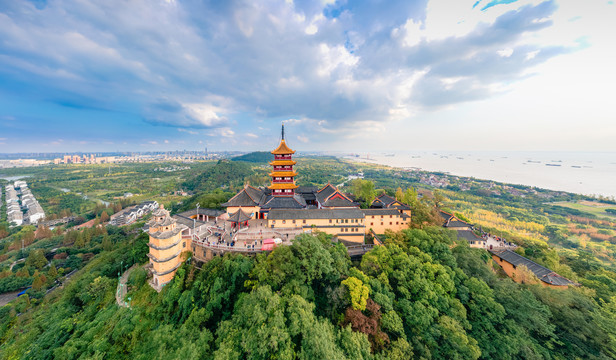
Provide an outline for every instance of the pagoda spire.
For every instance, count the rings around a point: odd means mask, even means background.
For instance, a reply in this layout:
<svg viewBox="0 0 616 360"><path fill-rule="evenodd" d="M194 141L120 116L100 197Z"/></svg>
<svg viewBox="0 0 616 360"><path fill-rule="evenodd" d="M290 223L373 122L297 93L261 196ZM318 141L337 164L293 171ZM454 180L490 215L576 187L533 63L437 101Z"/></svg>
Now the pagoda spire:
<svg viewBox="0 0 616 360"><path fill-rule="evenodd" d="M284 140L284 121L282 124L281 137L281 139Z"/></svg>

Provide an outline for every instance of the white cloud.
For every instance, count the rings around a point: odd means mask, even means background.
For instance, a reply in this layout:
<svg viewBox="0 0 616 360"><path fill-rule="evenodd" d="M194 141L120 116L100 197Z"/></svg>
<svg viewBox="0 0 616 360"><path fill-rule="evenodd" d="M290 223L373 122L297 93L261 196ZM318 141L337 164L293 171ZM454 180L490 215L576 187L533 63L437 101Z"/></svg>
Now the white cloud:
<svg viewBox="0 0 616 360"><path fill-rule="evenodd" d="M556 77L567 78L573 69L587 76L577 76L576 88L585 88L584 102L611 92L594 93L602 73L613 83L611 38L615 6L605 6L605 2L591 1L582 6L575 2L559 1L522 0L481 10L489 1L460 1L430 0L424 8L420 2L392 1L386 5L364 2L348 8L337 2L307 4L299 2L234 3L213 7L211 3L137 0L126 3L118 0L93 3L74 0L49 2L37 10L31 2L8 2L0 11L0 33L4 34L0 50L0 76L38 90L18 94L36 103L39 91L50 95L51 102L65 104L67 98L87 107L143 118L149 131L159 125L179 127L177 131L191 135L206 134L222 138L234 137L237 127L250 138L259 129L276 128L269 125L288 118L288 124L321 134L324 142L331 136L357 136L368 131L382 133L413 133L413 127L433 111L442 111L474 101L491 102L545 72L545 81L536 82L537 89L550 88ZM581 40L589 43L584 55L565 55L576 62L561 61L557 56L572 51L565 46L580 46ZM593 113L610 112L608 106L594 103ZM171 135L143 134L145 138L163 138ZM558 124L547 115L537 120ZM493 109L495 119L503 110ZM271 122L257 128L258 122ZM555 93L542 93L543 98Z"/></svg>
<svg viewBox="0 0 616 360"><path fill-rule="evenodd" d="M180 132L184 132L188 133L192 135L198 135L198 132L196 131L183 128L178 128L177 130Z"/></svg>

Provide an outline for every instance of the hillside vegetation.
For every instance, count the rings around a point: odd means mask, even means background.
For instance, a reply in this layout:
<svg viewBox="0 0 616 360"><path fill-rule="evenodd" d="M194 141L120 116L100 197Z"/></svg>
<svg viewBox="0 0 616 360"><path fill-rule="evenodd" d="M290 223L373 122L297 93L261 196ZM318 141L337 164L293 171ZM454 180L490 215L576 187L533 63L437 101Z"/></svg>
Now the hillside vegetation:
<svg viewBox="0 0 616 360"><path fill-rule="evenodd" d="M613 358L616 354L614 339L614 303L599 305L582 289L554 290L535 285L519 285L493 274L483 251L472 250L463 244L451 248L451 235L445 230L429 228L403 231L365 256L359 264L351 264L342 245L332 245L328 236L301 236L292 246L276 248L272 253L252 258L239 255L217 258L198 269L188 263L181 267L173 281L159 295L147 285L144 270L135 271L130 280L131 309L118 307L114 299L117 271L127 244L118 244L114 250L101 253L76 275L67 287L48 296L42 304L29 311L24 301L3 309L1 357L30 359L119 358L143 359L156 358L225 359L330 359L487 358Z"/></svg>
<svg viewBox="0 0 616 360"><path fill-rule="evenodd" d="M301 236L295 243L258 256L227 255L204 264L187 261L160 294L147 285L147 271L140 266L130 274L127 298L131 308L118 307L114 296L120 274L133 264L147 265L147 235L140 230L143 223L121 228L110 226L76 230L73 222L52 230L22 226L10 228L0 220L0 292L32 287L21 297L0 308L0 359L176 359L412 359L616 359L616 222L579 209L556 206L556 202L588 200L580 195L439 175L450 183L438 190L422 182L427 174L347 162L332 158L300 158L298 183L322 187L328 181L338 184L364 204L383 191L413 207L412 227L397 233L387 232L383 245L366 254L360 262L351 262L344 247L324 234ZM32 191L50 211L63 211L61 188L70 183L72 195L78 191L118 202L107 207L82 198L67 212L103 223L123 200L114 199L123 187L121 182L142 188L138 199L155 199L173 209L190 209L198 203L205 208L218 208L245 184L266 185L268 166L244 162L224 161L192 164L188 169L169 173L158 171L154 164L125 164L110 178L101 167L56 167L52 173L32 168ZM518 245L517 252L582 285L565 290L546 289L534 281L524 284L513 283L492 261L487 251L454 242L455 234L438 226L433 210L436 205ZM170 193L178 188L195 192L193 196L181 197ZM348 176L362 172L365 179L348 181Z"/></svg>

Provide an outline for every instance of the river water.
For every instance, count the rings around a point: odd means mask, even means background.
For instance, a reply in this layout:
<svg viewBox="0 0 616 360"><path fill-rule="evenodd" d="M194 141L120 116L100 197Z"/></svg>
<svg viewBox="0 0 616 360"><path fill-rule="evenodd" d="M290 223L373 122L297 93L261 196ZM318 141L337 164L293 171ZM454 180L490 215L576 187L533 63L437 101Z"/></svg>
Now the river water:
<svg viewBox="0 0 616 360"><path fill-rule="evenodd" d="M358 156L347 156L348 159L406 168L418 168L423 170L445 172L455 175L522 185L533 186L554 190L558 190L587 195L599 195L616 197L616 153L611 152L469 152L418 151L409 152L362 154Z"/></svg>

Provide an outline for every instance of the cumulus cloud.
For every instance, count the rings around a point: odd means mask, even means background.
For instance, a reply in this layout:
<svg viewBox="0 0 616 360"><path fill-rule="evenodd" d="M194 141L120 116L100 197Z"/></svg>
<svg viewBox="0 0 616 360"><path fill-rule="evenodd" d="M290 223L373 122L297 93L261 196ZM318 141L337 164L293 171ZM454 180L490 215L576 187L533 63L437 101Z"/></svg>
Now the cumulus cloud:
<svg viewBox="0 0 616 360"><path fill-rule="evenodd" d="M571 49L560 44L537 44L530 35L552 26L550 18L557 9L554 1L492 1L473 6L477 1L393 1L386 4L333 2L216 3L135 0L127 3L117 0L91 3L74 0L49 1L38 8L30 2L5 2L0 8L1 57L0 73L3 77L33 85L25 95L37 99L41 90L56 103L134 113L150 124L179 127L181 131L195 135L195 128L205 128L209 135L229 137L235 134L231 127L251 119L302 119L303 126L325 133L352 132L363 128L347 125L357 121L376 129L388 121L411 118L418 110L487 98L497 93L505 85L528 76L529 69Z"/></svg>

